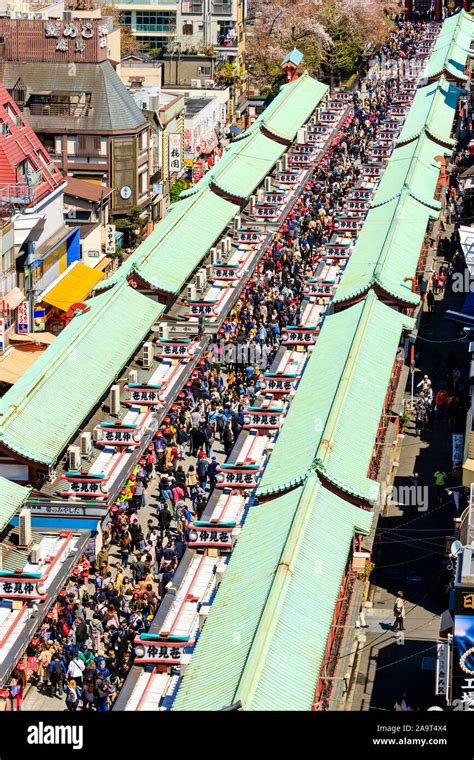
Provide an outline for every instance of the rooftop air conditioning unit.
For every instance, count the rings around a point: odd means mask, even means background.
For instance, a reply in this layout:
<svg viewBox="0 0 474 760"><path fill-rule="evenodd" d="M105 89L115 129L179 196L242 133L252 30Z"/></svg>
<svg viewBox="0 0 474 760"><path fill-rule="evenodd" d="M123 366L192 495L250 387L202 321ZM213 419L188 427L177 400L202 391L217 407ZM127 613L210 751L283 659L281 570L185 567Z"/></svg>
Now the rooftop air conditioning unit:
<svg viewBox="0 0 474 760"><path fill-rule="evenodd" d="M130 369L128 375L128 383L135 384L139 383L138 382L138 371L134 369Z"/></svg>
<svg viewBox="0 0 474 760"><path fill-rule="evenodd" d="M31 564L39 564L40 562L41 555L40 554L40 545L36 543L31 548L31 550L29 560Z"/></svg>
<svg viewBox="0 0 474 760"><path fill-rule="evenodd" d="M288 171L289 167L289 158L288 154L284 154L282 161L283 169L284 172Z"/></svg>
<svg viewBox="0 0 474 760"><path fill-rule="evenodd" d="M164 322L159 324L158 331L159 338L168 340L170 336L170 326L168 323Z"/></svg>
<svg viewBox="0 0 474 760"><path fill-rule="evenodd" d="M90 431L87 431L82 433L80 437L80 441L81 455L87 457L92 451L92 435Z"/></svg>
<svg viewBox="0 0 474 760"><path fill-rule="evenodd" d="M212 247L210 250L210 263L214 265L219 263L220 259L220 255L216 247Z"/></svg>
<svg viewBox="0 0 474 760"><path fill-rule="evenodd" d="M227 568L227 564L221 560L220 560L216 567L215 577L216 587L218 587L223 577L224 573Z"/></svg>
<svg viewBox="0 0 474 760"><path fill-rule="evenodd" d="M283 170L283 164L282 160L278 160L276 166L277 173L278 172L282 172Z"/></svg>
<svg viewBox="0 0 474 760"><path fill-rule="evenodd" d="M109 399L110 415L117 415L120 410L120 387L117 383L111 386L109 394Z"/></svg>
<svg viewBox="0 0 474 760"><path fill-rule="evenodd" d="M196 298L196 285L192 283L186 287L186 298L191 300L195 300Z"/></svg>
<svg viewBox="0 0 474 760"><path fill-rule="evenodd" d="M250 208L249 209L251 215L254 211L256 201L256 197L255 195L251 195L249 199Z"/></svg>
<svg viewBox="0 0 474 760"><path fill-rule="evenodd" d="M241 217L240 215L236 215L234 218L233 222L234 230L236 231L240 228L241 224Z"/></svg>
<svg viewBox="0 0 474 760"><path fill-rule="evenodd" d="M272 178L271 176L267 176L265 179L265 191L267 192L271 192L272 190Z"/></svg>
<svg viewBox="0 0 474 760"><path fill-rule="evenodd" d="M296 139L297 144L304 144L305 140L305 129L302 127L298 129L297 134L297 141Z"/></svg>
<svg viewBox="0 0 474 760"><path fill-rule="evenodd" d="M205 80L205 88L207 89L211 89L215 87L215 81L212 79L208 80Z"/></svg>
<svg viewBox="0 0 474 760"><path fill-rule="evenodd" d="M142 363L143 368L151 368L153 361L153 342L148 341L143 344Z"/></svg>
<svg viewBox="0 0 474 760"><path fill-rule="evenodd" d="M200 79L191 79L191 87L194 88L201 88L202 84Z"/></svg>
<svg viewBox="0 0 474 760"><path fill-rule="evenodd" d="M202 292L206 289L207 285L207 274L206 269L200 269L197 274L196 277L196 286L198 291Z"/></svg>
<svg viewBox="0 0 474 760"><path fill-rule="evenodd" d="M81 450L79 446L75 445L70 445L67 450L67 466L69 471L79 471L81 466Z"/></svg>
<svg viewBox="0 0 474 760"><path fill-rule="evenodd" d="M19 548L28 548L31 544L32 540L31 517L31 513L29 509L25 508L20 511L19 518Z"/></svg>
<svg viewBox="0 0 474 760"><path fill-rule="evenodd" d="M262 188L259 188L257 191L257 200L260 204L261 203L264 201L264 192Z"/></svg>
<svg viewBox="0 0 474 760"><path fill-rule="evenodd" d="M230 254L232 249L232 240L230 236L226 236L223 241L224 252L227 254Z"/></svg>
<svg viewBox="0 0 474 760"><path fill-rule="evenodd" d="M101 430L99 427L95 427L92 432L92 437L94 442L101 440Z"/></svg>

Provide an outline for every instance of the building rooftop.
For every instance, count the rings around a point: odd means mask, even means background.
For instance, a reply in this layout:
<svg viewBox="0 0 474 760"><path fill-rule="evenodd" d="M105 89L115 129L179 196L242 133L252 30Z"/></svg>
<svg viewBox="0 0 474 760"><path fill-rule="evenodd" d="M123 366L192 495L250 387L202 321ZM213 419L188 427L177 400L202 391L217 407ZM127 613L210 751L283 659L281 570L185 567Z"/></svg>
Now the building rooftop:
<svg viewBox="0 0 474 760"><path fill-rule="evenodd" d="M186 116L194 116L205 108L215 98L185 98L185 102Z"/></svg>
<svg viewBox="0 0 474 760"><path fill-rule="evenodd" d="M147 121L108 60L98 64L80 63L75 65L75 76L70 76L70 63L0 62L0 79L9 91L13 90L20 77L26 90L23 105L31 104L30 113L27 117L35 131L72 131L85 130L95 132L110 132L134 130L146 125ZM80 96L80 103L76 104L70 101L73 96ZM39 96L36 103L30 99L35 95Z"/></svg>

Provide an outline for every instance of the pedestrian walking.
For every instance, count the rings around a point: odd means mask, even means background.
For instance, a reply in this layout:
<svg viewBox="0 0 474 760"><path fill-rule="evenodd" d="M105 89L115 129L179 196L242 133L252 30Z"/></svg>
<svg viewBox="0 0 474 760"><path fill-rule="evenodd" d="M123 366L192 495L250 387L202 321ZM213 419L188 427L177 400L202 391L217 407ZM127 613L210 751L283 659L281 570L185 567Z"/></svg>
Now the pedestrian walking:
<svg viewBox="0 0 474 760"><path fill-rule="evenodd" d="M404 623L405 613L405 604L402 591L398 591L393 610L395 618L392 628L392 631L404 631L405 629Z"/></svg>

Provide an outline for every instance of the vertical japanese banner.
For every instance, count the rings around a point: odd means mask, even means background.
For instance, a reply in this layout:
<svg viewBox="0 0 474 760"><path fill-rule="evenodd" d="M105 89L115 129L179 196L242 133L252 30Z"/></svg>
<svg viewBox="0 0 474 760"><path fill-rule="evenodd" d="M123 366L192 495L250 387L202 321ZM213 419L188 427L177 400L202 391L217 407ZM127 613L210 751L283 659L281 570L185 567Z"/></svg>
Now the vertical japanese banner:
<svg viewBox="0 0 474 760"><path fill-rule="evenodd" d="M29 303L25 300L19 305L17 313L17 328L18 334L30 333L30 322Z"/></svg>
<svg viewBox="0 0 474 760"><path fill-rule="evenodd" d="M169 164L169 170L170 174L179 173L182 169L182 144L181 135L178 133L170 133L168 145L169 147L169 154L168 158Z"/></svg>
<svg viewBox="0 0 474 760"><path fill-rule="evenodd" d="M105 251L106 255L115 254L116 250L115 228L115 224L110 224L105 226Z"/></svg>

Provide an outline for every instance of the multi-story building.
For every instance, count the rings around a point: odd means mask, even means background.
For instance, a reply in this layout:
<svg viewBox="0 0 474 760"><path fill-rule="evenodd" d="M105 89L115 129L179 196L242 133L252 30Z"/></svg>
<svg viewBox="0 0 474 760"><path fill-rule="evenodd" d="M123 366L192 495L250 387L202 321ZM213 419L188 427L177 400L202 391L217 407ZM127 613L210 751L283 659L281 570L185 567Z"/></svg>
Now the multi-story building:
<svg viewBox="0 0 474 760"><path fill-rule="evenodd" d="M27 332L33 329L34 319L42 321L43 313L37 313L36 304L40 302L43 291L75 261L80 259L79 232L76 226L66 227L63 217L63 194L66 183L54 163L4 86L0 87L0 209L2 214L1 245L2 254L0 280L1 315L0 320L0 354L8 348L9 338L14 331Z"/></svg>
<svg viewBox="0 0 474 760"><path fill-rule="evenodd" d="M199 50L214 49L219 60L232 60L242 67L245 47L245 21L247 13L246 0L174 0L98 0L104 5L112 5L120 13L122 25L129 27L136 38L147 50L168 48L174 49L173 43L179 43L181 50L192 49Z"/></svg>
<svg viewBox="0 0 474 760"><path fill-rule="evenodd" d="M243 56L245 48L245 34L246 0L183 0L178 6L176 20L176 41L180 43L182 49L197 47L211 48L217 53L218 61L229 60L243 67Z"/></svg>
<svg viewBox="0 0 474 760"><path fill-rule="evenodd" d="M24 20L0 19L0 78L48 151L52 161L66 175L112 187L111 217L125 216L136 205L142 208L144 221L153 215L151 209L154 198L149 185L150 126L145 116L136 105L108 59L108 36L112 28L112 18L101 17L88 19Z"/></svg>
<svg viewBox="0 0 474 760"><path fill-rule="evenodd" d="M169 201L169 193L171 185L185 173L184 149L185 139L185 101L183 95L164 91L157 87L144 87L132 91L135 101L147 116L151 126L151 179L153 190L161 195L161 199L159 207L159 218L164 217Z"/></svg>
<svg viewBox="0 0 474 760"><path fill-rule="evenodd" d="M120 23L131 29L133 35L143 46L143 50L161 49L175 40L178 0L98 0L99 4L111 6L120 14Z"/></svg>

